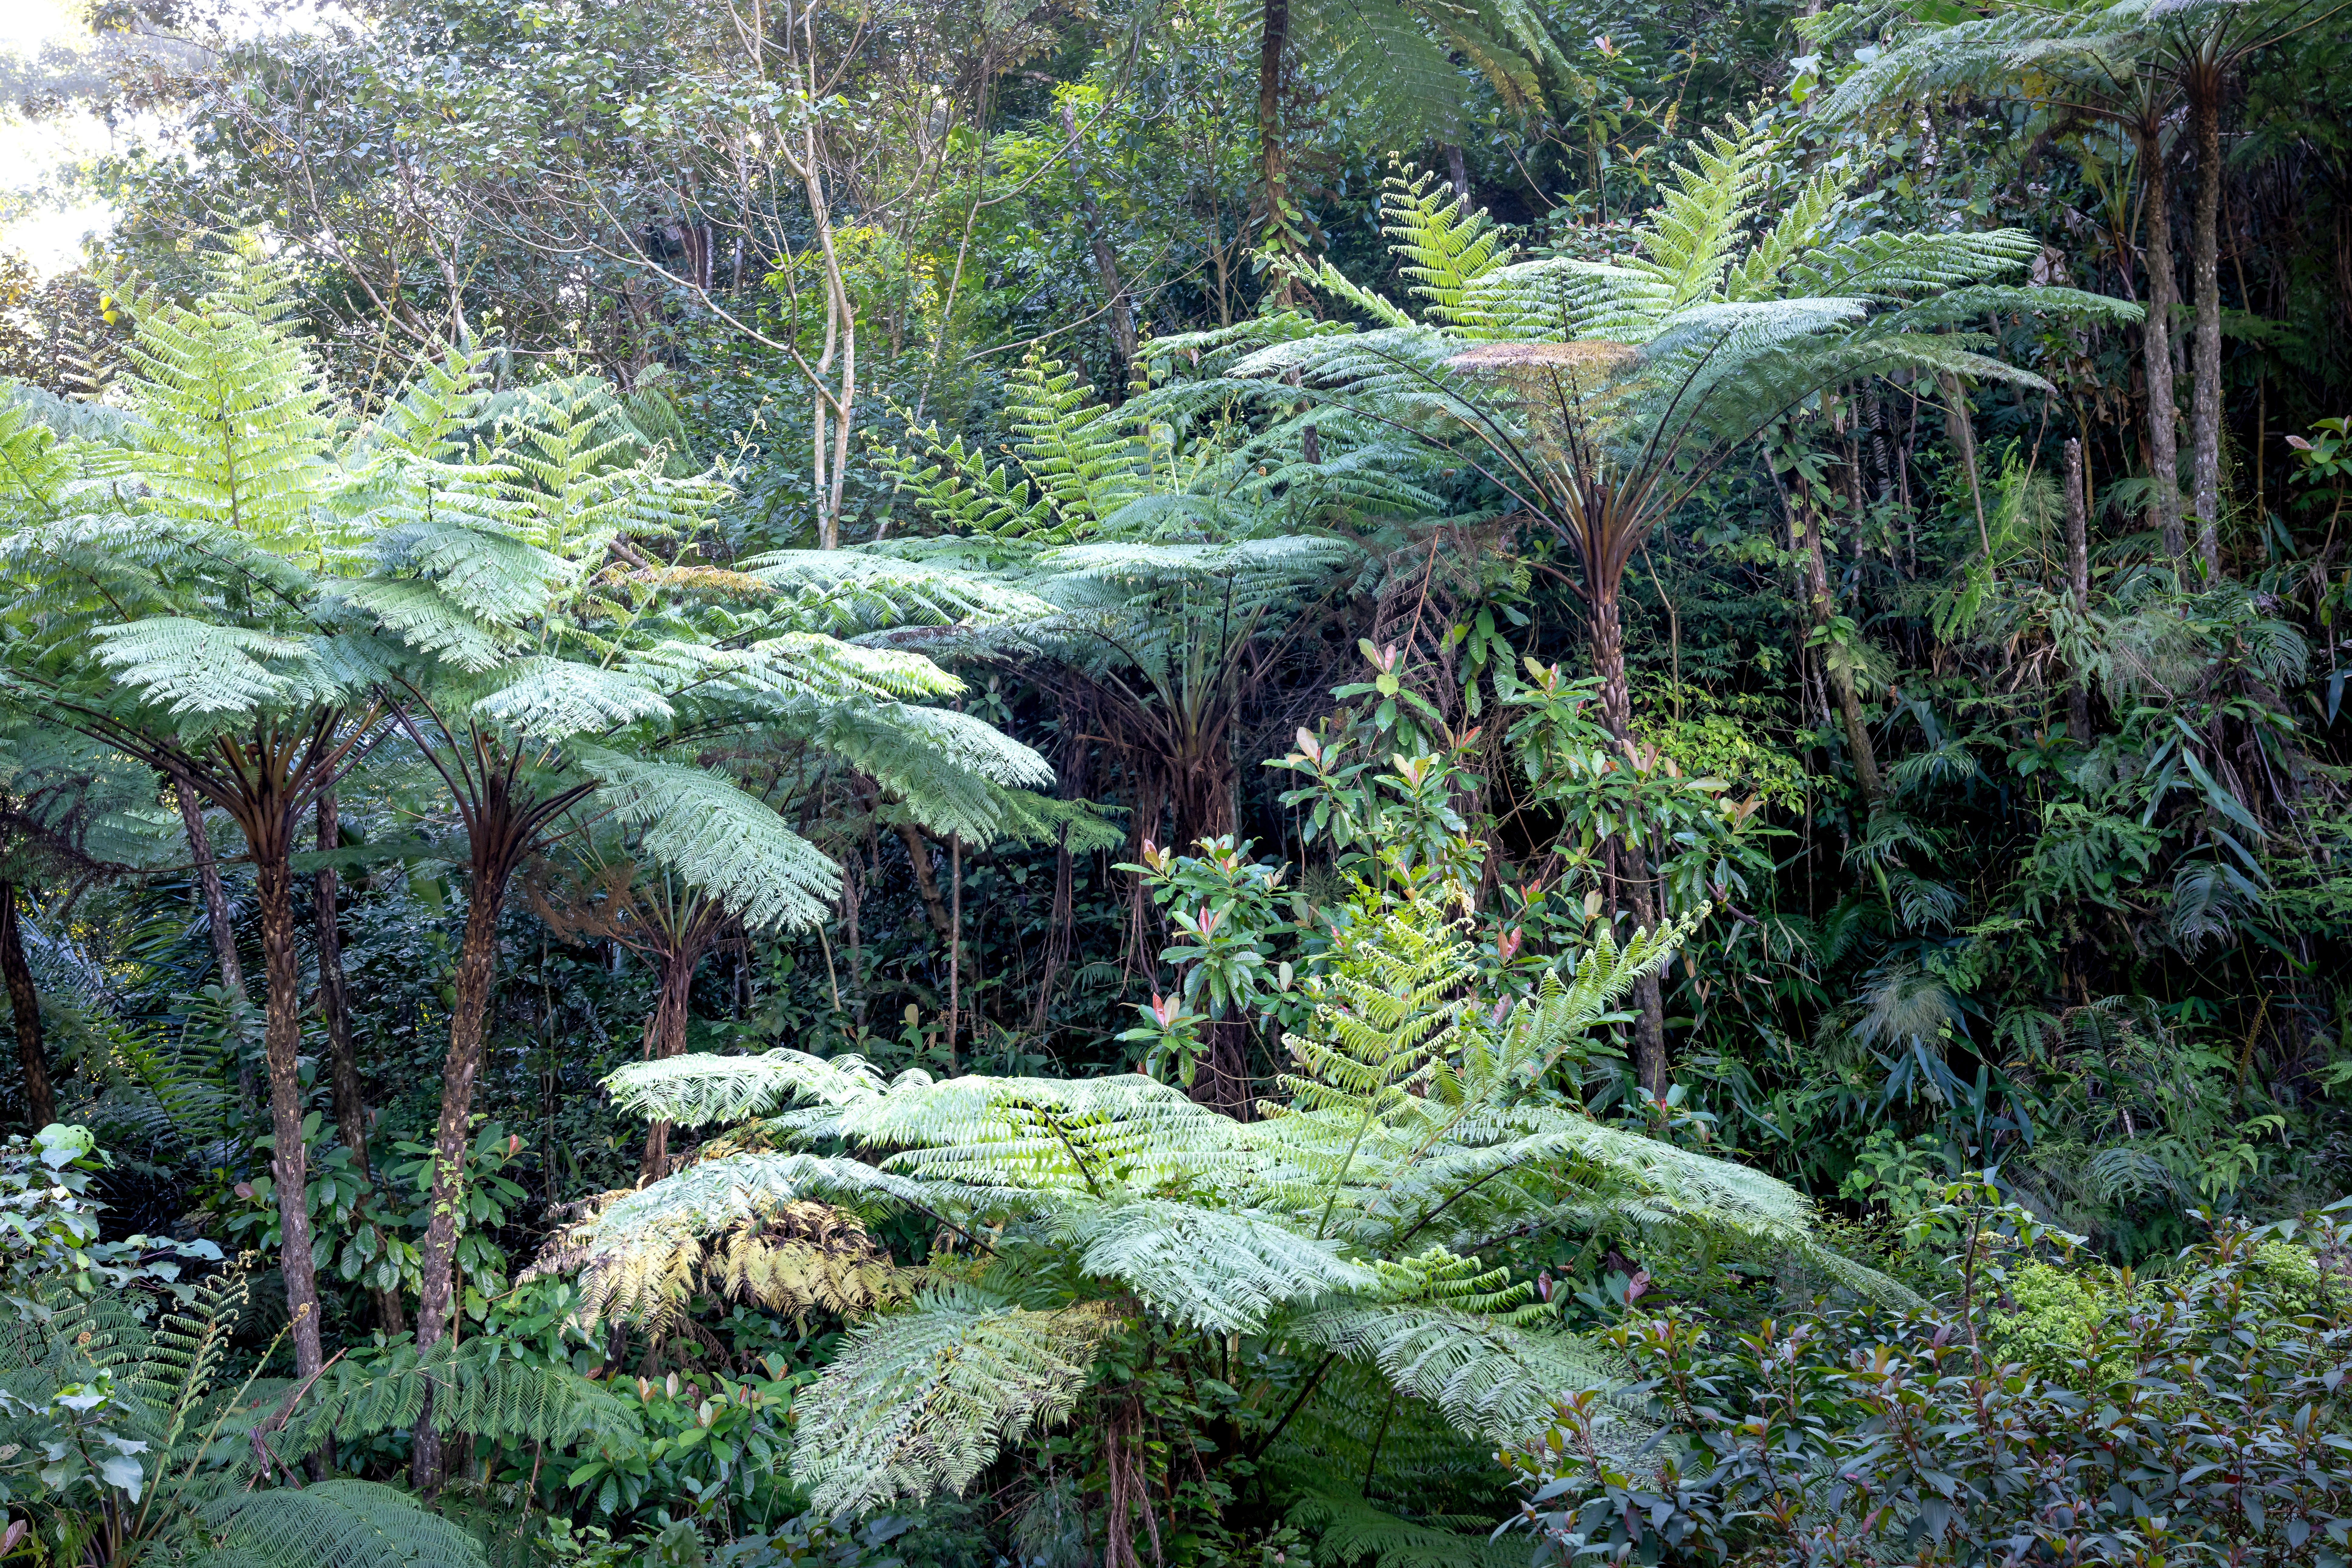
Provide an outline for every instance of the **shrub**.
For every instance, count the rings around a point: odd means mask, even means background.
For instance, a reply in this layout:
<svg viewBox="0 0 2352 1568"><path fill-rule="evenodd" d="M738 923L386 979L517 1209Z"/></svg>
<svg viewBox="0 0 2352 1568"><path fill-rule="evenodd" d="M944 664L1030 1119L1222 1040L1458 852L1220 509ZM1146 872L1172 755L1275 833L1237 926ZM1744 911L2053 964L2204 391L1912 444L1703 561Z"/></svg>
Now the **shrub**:
<svg viewBox="0 0 2352 1568"><path fill-rule="evenodd" d="M1823 1304L1744 1332L1684 1315L1627 1320L1611 1336L1643 1377L1614 1398L1644 1401L1665 1432L1637 1456L1612 1453L1605 1438L1608 1400L1589 1392L1562 1402L1555 1428L1534 1451L1506 1456L1529 1484L1523 1517L1548 1561L1763 1566L1899 1561L1917 1565L2265 1564L2340 1568L2352 1560L2352 1443L2344 1381L2352 1371L2352 1289L2331 1266L2344 1236L2332 1214L2308 1223L2308 1247L2285 1244L2280 1228L2223 1222L2164 1277L2103 1289L2045 1265L2024 1266L2009 1281L2021 1313L2004 1324L1996 1305L1906 1314Z"/></svg>

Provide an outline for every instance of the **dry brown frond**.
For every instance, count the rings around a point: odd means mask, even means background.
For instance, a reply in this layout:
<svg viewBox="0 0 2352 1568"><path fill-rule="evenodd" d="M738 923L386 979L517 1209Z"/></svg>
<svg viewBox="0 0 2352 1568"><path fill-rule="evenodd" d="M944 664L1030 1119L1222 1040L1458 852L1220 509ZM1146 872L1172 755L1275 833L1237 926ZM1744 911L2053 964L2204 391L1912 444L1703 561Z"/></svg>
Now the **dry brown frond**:
<svg viewBox="0 0 2352 1568"><path fill-rule="evenodd" d="M921 1271L899 1268L854 1215L815 1201L787 1199L718 1235L703 1237L684 1226L631 1237L623 1245L599 1247L592 1241L596 1219L606 1207L633 1191L623 1188L575 1206L579 1217L551 1238L518 1281L578 1271L583 1311L589 1319L626 1316L656 1331L677 1320L696 1295L737 1300L803 1322L812 1312L825 1311L849 1320L865 1316L911 1295Z"/></svg>

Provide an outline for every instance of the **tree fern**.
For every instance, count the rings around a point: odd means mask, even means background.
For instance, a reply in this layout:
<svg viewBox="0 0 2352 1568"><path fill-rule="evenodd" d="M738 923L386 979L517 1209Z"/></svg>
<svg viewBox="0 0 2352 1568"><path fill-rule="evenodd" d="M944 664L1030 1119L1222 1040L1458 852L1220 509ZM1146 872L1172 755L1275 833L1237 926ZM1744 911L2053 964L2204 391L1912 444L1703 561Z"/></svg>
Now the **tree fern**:
<svg viewBox="0 0 2352 1568"><path fill-rule="evenodd" d="M625 1068L611 1081L618 1103L686 1121L757 1119L711 1142L696 1166L617 1200L578 1236L583 1263L656 1283L707 1278L726 1237L812 1203L878 1217L914 1208L942 1226L934 1268L971 1277L877 1316L803 1399L794 1471L826 1505L866 1507L966 1484L1011 1437L1067 1408L1105 1311L1141 1311L1169 1330L1254 1343L1313 1369L1287 1394L1312 1435L1320 1385L1350 1398L1352 1367L1472 1443L1515 1442L1545 1424L1555 1394L1619 1380L1607 1357L1548 1328L1530 1284L1478 1258L1496 1237L1536 1226L1709 1236L1731 1247L1823 1257L1802 1196L1756 1172L1598 1124L1549 1084L1552 1067L1687 934L1683 926L1600 947L1500 1013L1465 999L1466 949L1432 892L1390 906L1373 899L1348 927L1265 1120L1240 1123L1150 1078L884 1079L866 1062L777 1052L756 1058L686 1058ZM1856 1287L1899 1298L1900 1289L1844 1265ZM1616 1436L1631 1447L1644 1428L1621 1415Z"/></svg>

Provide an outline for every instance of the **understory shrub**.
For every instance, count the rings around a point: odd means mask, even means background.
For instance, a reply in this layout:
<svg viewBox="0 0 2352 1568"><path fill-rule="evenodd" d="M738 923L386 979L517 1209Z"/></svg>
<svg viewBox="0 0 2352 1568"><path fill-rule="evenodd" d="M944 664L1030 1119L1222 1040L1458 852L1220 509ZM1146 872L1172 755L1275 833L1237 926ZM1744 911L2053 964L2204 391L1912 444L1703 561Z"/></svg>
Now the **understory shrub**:
<svg viewBox="0 0 2352 1568"><path fill-rule="evenodd" d="M1633 1455L1612 1450L1604 1395L1581 1393L1560 1402L1556 1426L1535 1449L1506 1456L1528 1485L1521 1522L1537 1536L1539 1562L1812 1567L1831 1563L2174 1567L2192 1563L2339 1568L2352 1560L2352 1436L2344 1381L2352 1372L2352 1285L2341 1268L2344 1203L2304 1224L2258 1227L2225 1220L2153 1279L2025 1264L1985 1299L1913 1313L1827 1302L1743 1330L1685 1311L1630 1315L1610 1333L1642 1380L1616 1397L1644 1402L1664 1434Z"/></svg>

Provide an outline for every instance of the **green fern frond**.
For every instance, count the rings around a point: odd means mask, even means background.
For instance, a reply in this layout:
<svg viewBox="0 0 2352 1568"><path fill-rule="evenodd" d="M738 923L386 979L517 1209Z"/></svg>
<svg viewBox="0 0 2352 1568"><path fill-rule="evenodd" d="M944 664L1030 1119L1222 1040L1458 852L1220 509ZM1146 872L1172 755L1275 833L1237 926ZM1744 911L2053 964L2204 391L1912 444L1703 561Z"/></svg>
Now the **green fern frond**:
<svg viewBox="0 0 2352 1568"><path fill-rule="evenodd" d="M1067 1418L1097 1342L1114 1324L1110 1313L1091 1302L1052 1312L1023 1309L967 1286L943 1285L926 1291L908 1308L857 1329L821 1378L797 1398L792 1475L821 1513L855 1512L902 1501L919 1503L943 1491L961 1493L1007 1444Z"/></svg>
<svg viewBox="0 0 2352 1568"><path fill-rule="evenodd" d="M1088 1274L1120 1281L1148 1306L1175 1323L1221 1334L1261 1332L1277 1309L1333 1292L1371 1289L1381 1277L1339 1255L1337 1244L1316 1241L1282 1224L1253 1215L1216 1210L1188 1203L1150 1198L1073 1211L1057 1223L1054 1237L1076 1251L1078 1266Z"/></svg>
<svg viewBox="0 0 2352 1568"><path fill-rule="evenodd" d="M1358 1498L1311 1493L1290 1506L1288 1519L1315 1536L1318 1560L1346 1565L1369 1559L1379 1568L1523 1568L1528 1553L1522 1542L1492 1541L1486 1534L1459 1532L1398 1517Z"/></svg>
<svg viewBox="0 0 2352 1568"><path fill-rule="evenodd" d="M198 1559L208 1564L253 1564L255 1568L488 1568L480 1546L468 1532L438 1516L414 1495L380 1483L338 1479L307 1486L233 1493L204 1507L198 1516L219 1544Z"/></svg>
<svg viewBox="0 0 2352 1568"><path fill-rule="evenodd" d="M635 832L646 856L712 897L751 928L799 928L822 921L840 890L839 867L789 826L776 812L722 776L698 767L651 761L601 748L576 746L578 765L599 781L596 798L624 826Z"/></svg>

